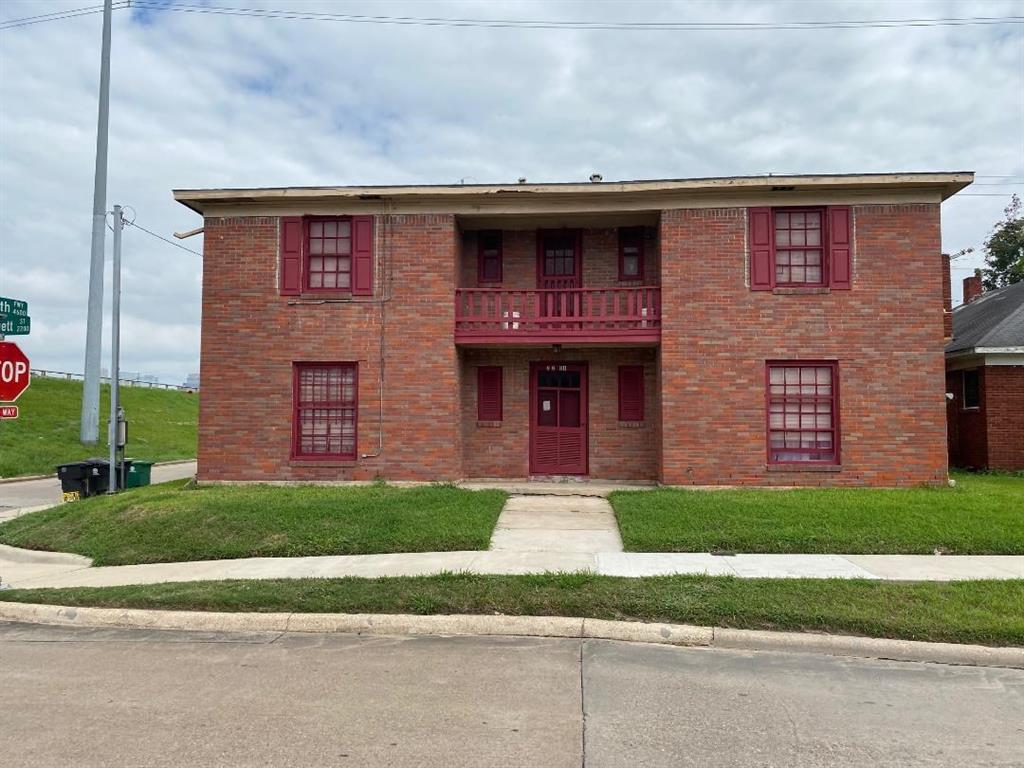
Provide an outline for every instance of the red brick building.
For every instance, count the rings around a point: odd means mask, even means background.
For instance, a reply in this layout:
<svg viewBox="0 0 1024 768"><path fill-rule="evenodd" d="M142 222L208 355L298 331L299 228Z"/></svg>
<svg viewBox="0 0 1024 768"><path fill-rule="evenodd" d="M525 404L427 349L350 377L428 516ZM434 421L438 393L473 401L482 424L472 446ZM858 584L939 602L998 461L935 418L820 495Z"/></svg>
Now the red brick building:
<svg viewBox="0 0 1024 768"><path fill-rule="evenodd" d="M891 485L945 482L947 469L943 391L943 272L940 251L940 203L972 181L970 172L729 178L637 182L175 191L176 199L205 216L199 476L201 480L280 480L517 478L560 475L672 484Z"/></svg>
<svg viewBox="0 0 1024 768"><path fill-rule="evenodd" d="M980 276L964 279L964 303L952 312L953 337L946 348L946 373L949 456L951 465L979 469L1024 470L1024 283L1019 283L986 293L982 292Z"/></svg>

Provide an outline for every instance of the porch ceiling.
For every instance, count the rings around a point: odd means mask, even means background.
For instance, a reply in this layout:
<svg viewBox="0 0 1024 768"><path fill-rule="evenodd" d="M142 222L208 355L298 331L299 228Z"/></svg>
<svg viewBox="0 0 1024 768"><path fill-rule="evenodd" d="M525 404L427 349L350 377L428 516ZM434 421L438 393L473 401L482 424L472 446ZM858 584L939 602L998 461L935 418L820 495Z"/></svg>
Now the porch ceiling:
<svg viewBox="0 0 1024 768"><path fill-rule="evenodd" d="M629 226L657 226L659 222L659 212L655 210L647 211L571 212L539 214L461 214L456 217L461 229L466 230L523 230L573 228L609 228Z"/></svg>

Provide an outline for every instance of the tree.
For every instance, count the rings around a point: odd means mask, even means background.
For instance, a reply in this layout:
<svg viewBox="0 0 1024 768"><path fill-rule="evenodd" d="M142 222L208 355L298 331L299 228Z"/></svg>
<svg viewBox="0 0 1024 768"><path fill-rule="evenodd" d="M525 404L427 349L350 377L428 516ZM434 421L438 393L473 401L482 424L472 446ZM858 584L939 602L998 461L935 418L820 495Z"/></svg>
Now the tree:
<svg viewBox="0 0 1024 768"><path fill-rule="evenodd" d="M1009 205L1004 209L1005 219L997 224L984 244L986 266L983 270L983 285L985 290L991 290L1022 281L1024 281L1024 210L1019 196L1014 194Z"/></svg>

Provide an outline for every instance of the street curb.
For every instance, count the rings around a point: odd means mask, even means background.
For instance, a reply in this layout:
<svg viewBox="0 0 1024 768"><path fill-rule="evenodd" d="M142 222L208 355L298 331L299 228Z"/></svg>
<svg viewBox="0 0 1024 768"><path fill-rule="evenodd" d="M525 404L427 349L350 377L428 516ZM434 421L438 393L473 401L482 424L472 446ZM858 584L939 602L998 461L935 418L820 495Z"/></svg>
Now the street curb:
<svg viewBox="0 0 1024 768"><path fill-rule="evenodd" d="M0 485L11 483L36 480L50 479L55 477L55 473L42 474L19 476L0 478ZM154 463L153 467L171 466L195 462L196 458L191 458ZM54 505L47 505L47 507Z"/></svg>
<svg viewBox="0 0 1024 768"><path fill-rule="evenodd" d="M0 620L59 626L236 632L348 633L360 635L515 636L595 639L736 650L793 652L932 663L1024 669L1024 648L953 644L791 632L775 632L670 624L618 621L565 617L486 615L337 614L298 613L240 613L135 609L112 609L9 602L0 602Z"/></svg>

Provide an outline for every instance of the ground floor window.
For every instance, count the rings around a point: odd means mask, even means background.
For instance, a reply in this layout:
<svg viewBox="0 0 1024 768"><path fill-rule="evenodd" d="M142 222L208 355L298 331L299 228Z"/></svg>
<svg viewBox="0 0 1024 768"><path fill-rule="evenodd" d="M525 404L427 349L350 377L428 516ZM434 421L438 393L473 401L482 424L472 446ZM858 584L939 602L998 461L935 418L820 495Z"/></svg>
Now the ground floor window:
<svg viewBox="0 0 1024 768"><path fill-rule="evenodd" d="M768 457L770 463L806 463L839 464L838 367L835 361L814 362L804 361L768 361L767 366L767 417Z"/></svg>
<svg viewBox="0 0 1024 768"><path fill-rule="evenodd" d="M357 440L357 363L295 363L294 370L293 456L304 459L355 459Z"/></svg>
<svg viewBox="0 0 1024 768"><path fill-rule="evenodd" d="M962 409L980 409L980 378L978 369L969 369L962 372Z"/></svg>

